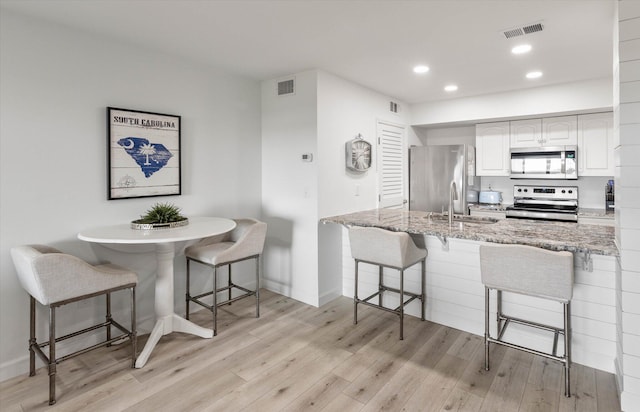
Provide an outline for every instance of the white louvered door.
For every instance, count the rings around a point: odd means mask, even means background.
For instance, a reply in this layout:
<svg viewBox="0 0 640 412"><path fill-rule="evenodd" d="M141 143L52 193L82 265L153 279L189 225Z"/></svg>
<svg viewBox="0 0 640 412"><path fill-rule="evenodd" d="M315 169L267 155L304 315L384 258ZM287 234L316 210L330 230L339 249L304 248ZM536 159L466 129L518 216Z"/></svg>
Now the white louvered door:
<svg viewBox="0 0 640 412"><path fill-rule="evenodd" d="M406 165L405 164L405 130L404 126L382 121L378 121L377 126L378 150L378 186L379 200L378 205L382 208L404 208L406 203L404 186Z"/></svg>

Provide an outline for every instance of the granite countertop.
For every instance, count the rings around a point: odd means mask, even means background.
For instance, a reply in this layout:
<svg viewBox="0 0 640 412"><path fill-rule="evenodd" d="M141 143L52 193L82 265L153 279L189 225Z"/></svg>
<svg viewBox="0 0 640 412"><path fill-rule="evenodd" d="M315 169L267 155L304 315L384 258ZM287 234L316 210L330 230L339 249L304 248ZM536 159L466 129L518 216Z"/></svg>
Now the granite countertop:
<svg viewBox="0 0 640 412"><path fill-rule="evenodd" d="M446 216L439 213L432 213L430 219L428 212L398 210L394 209L375 209L350 214L321 218L321 223L336 223L346 225L377 227L394 231L401 231L413 234L432 235L444 238L454 238L505 244L523 244L557 251L586 252L599 255L618 256L619 252L614 242L615 235L614 227L563 222L517 219L503 219L493 223L477 223L455 222L450 229ZM489 218L473 217L472 219L485 221Z"/></svg>

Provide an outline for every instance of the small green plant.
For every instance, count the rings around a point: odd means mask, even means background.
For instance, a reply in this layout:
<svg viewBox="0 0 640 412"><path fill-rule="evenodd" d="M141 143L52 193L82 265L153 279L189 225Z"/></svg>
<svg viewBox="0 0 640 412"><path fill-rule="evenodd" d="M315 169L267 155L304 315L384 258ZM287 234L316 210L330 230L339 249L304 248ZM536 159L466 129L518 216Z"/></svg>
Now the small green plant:
<svg viewBox="0 0 640 412"><path fill-rule="evenodd" d="M169 223L182 221L188 219L179 213L181 209L176 206L169 203L156 203L153 207L148 210L145 215L141 215L141 219L134 221L134 223L141 224L146 224Z"/></svg>

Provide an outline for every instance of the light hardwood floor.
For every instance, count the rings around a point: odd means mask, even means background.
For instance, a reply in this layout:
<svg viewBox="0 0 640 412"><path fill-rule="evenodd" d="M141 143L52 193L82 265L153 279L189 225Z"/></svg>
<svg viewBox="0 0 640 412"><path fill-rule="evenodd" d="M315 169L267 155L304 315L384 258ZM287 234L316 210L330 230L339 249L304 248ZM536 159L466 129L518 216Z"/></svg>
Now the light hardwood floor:
<svg viewBox="0 0 640 412"><path fill-rule="evenodd" d="M262 294L261 319L255 319L253 300L245 299L219 310L219 335L209 340L179 333L163 337L143 369L129 368L129 344L100 349L59 364L57 381L58 403L49 408L46 370L42 367L34 378L25 374L0 384L0 410L5 412L42 410L59 411L378 411L620 411L613 375L576 364L572 366L572 398L563 397L562 365L526 353L494 345L492 349L492 369L487 373L483 368L483 346L481 337L412 317L405 317L405 340L398 341L398 316L367 307L359 309L359 325L352 324L352 300L342 297L321 308L315 308L265 290ZM194 314L191 319L208 328L211 324L210 313L204 310ZM146 336L141 336L139 346L143 346Z"/></svg>

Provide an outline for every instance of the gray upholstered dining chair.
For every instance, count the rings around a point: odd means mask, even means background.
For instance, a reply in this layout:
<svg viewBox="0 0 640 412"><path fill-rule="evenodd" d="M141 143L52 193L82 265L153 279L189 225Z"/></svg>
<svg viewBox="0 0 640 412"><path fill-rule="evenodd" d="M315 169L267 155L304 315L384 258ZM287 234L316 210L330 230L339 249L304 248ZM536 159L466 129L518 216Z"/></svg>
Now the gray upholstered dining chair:
<svg viewBox="0 0 640 412"><path fill-rule="evenodd" d="M564 364L565 386L565 396L570 398L571 336L571 314L570 305L573 294L574 272L572 253L564 251L557 252L524 245L496 245L480 245L480 262L482 283L485 287L485 369L489 371L489 344L495 343L559 361ZM502 308L502 295L503 291L557 301L563 305L563 328L556 327L505 315ZM512 322L546 330L554 333L553 349L551 353L543 352L511 343L502 339L507 326ZM490 333L489 317L490 289L495 289L497 294L497 337L493 338ZM563 334L564 352L562 356L557 356L557 344L559 334Z"/></svg>
<svg viewBox="0 0 640 412"><path fill-rule="evenodd" d="M11 253L20 283L30 297L30 335L29 344L30 366L30 376L35 376L35 353L48 365L49 383L49 405L55 404L56 400L55 382L56 376L56 365L63 361L97 348L109 345L126 338L130 338L132 355L131 367L135 367L136 353L136 338L135 290L138 279L135 273L112 264L92 265L74 256L65 254L54 248L42 245L25 245L12 248ZM106 320L102 323L56 338L56 308L67 304L100 295L106 295ZM101 329L105 328L106 338L101 342L61 357L56 357L56 343ZM131 327L129 331L111 317L111 293L124 289L131 289ZM49 308L49 340L38 344L36 336L36 301ZM112 326L123 332L117 336L112 336ZM49 345L49 356L45 355L42 349Z"/></svg>
<svg viewBox="0 0 640 412"><path fill-rule="evenodd" d="M236 226L232 231L222 235L207 238L185 249L185 255L187 260L186 283L186 319L189 319L190 302L196 303L210 310L213 315L213 328L214 336L217 335L217 307L251 296L255 296L256 302L256 318L260 317L259 304L260 274L260 265L259 258L262 253L266 236L267 224L252 218L234 219ZM211 267L213 271L213 291L192 296L190 292L190 269L192 261ZM248 289L232 282L232 264L249 259L255 259L255 290ZM217 288L217 269L222 266L228 266L228 281L227 286ZM226 300L219 302L217 294L225 291L229 292ZM214 298L211 306L200 299L210 295ZM236 289L244 293L237 296L232 296L232 289Z"/></svg>
<svg viewBox="0 0 640 412"><path fill-rule="evenodd" d="M426 299L425 286L427 250L417 247L407 232L394 232L378 228L352 226L349 230L350 245L352 256L355 260L354 320L354 324L357 324L357 304L363 304L397 314L400 319L400 340L403 340L404 307L413 300L419 299L421 306L421 320L425 320L425 303ZM360 299L358 294L359 263L366 263L378 266L378 291L364 299ZM404 270L421 261L421 293L416 293L407 292L404 288ZM390 287L383 283L383 267L399 270L399 289ZM388 291L399 294L400 305L395 309L383 307L383 293ZM378 304L368 302L377 296ZM405 300L405 295L410 298Z"/></svg>

